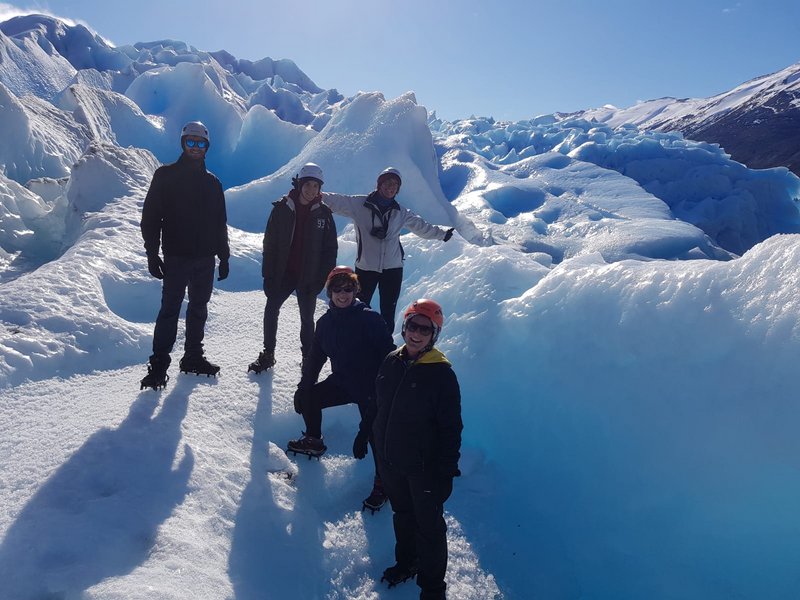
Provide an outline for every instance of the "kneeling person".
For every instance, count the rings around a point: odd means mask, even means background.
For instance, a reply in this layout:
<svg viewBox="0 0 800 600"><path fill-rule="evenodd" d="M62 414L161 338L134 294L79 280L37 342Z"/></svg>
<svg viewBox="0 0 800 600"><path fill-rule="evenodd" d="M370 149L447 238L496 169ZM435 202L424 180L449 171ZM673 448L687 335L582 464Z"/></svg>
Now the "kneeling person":
<svg viewBox="0 0 800 600"><path fill-rule="evenodd" d="M381 315L356 298L359 288L358 278L350 267L340 266L333 269L327 277L326 291L330 300L328 311L317 321L310 353L303 363L302 377L295 395L295 410L303 416L306 429L302 438L288 442L287 450L319 457L326 451L321 432L322 409L352 403L358 404L361 417L359 429L354 442L353 455L360 460L366 455L368 443L372 442L371 430L375 412L375 378L383 360L395 347ZM321 370L328 358L331 362L331 375L321 382L317 382ZM379 480L376 479L374 491L381 495L380 505L385 500Z"/></svg>

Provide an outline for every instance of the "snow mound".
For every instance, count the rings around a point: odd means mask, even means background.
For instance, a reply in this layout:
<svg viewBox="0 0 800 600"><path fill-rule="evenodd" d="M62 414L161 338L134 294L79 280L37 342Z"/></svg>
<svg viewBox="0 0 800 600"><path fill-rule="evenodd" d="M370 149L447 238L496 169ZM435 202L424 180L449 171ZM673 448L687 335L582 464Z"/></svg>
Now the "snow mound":
<svg viewBox="0 0 800 600"><path fill-rule="evenodd" d="M490 119L470 119L451 123L433 119L429 122L436 135L437 150L442 157L441 175L444 194L452 200L460 196L462 203L502 225L511 217L515 229L524 215L539 234L549 230L554 207L560 213L565 205L601 226L617 226L597 212L592 216L569 198L593 197L606 186L605 196L622 194L621 199L632 210L635 204L652 205L654 197L665 204L669 212L662 211L661 219L679 219L685 223L666 225L670 239L681 229L684 242L655 245L654 251L637 252L642 256L663 258L726 257L720 248L738 255L776 233L800 233L800 180L785 168L753 171L730 159L717 145L685 140L680 134L643 132L630 125L614 129L598 122L579 119L558 119L553 116L511 123L497 122ZM525 244L527 240L537 249L555 246L555 253L570 257L575 251L546 235L520 240L517 232L515 242ZM571 177L576 169L570 158L600 167L589 176L596 184L585 180L576 184ZM705 242L684 225L693 224L709 237ZM615 261L614 253L589 245L588 251L599 250ZM511 174L522 181L508 183L501 174ZM536 172L527 163L536 157ZM590 226L587 231L593 235L598 228ZM616 255L626 256L624 247ZM561 178L555 172L566 169Z"/></svg>
<svg viewBox="0 0 800 600"><path fill-rule="evenodd" d="M124 150L114 146L92 145L75 165L63 197L55 201L55 206L66 206L64 211L52 210L44 215L44 206L29 194L17 193L20 218L39 221L40 228L63 232L60 244L63 256L3 284L3 293L0 297L0 385L12 385L25 379L91 368L87 362L80 368L81 359L102 350L116 353L111 362L124 364L136 359L141 339L150 333L149 328L138 325L125 308L122 317L113 312L114 300L139 311L143 301L151 304L149 312L155 309L153 296L159 284L147 278L138 230L141 202L153 172L159 166L150 152L139 150ZM55 240L44 238L49 247L43 250L29 242L27 249L33 253L48 251Z"/></svg>
<svg viewBox="0 0 800 600"><path fill-rule="evenodd" d="M399 168L404 181L397 201L433 223L458 226L463 235L471 234L470 223L460 216L443 195L437 177L437 159L434 153L431 135L426 124L427 112L410 93L388 102L380 93L364 93L357 96L336 114L321 132L306 144L292 160L270 176L230 190L227 195L229 222L247 231L263 231L273 201L279 198L291 188L291 179L306 162L315 162L321 166L325 174L324 190L355 194L366 194L375 189L378 174L388 166Z"/></svg>

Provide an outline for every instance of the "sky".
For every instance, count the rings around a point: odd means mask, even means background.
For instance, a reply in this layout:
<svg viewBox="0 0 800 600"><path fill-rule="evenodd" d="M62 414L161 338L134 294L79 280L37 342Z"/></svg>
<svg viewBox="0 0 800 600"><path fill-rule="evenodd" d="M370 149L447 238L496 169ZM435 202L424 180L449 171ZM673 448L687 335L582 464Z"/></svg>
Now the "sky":
<svg viewBox="0 0 800 600"><path fill-rule="evenodd" d="M642 0L508 0L488 1L414 0L398 3L385 0L307 0L299 5L273 0L173 2L154 0L121 3L92 0L51 0L31 2L0 3L0 17L31 10L69 18L86 24L117 45L168 38L185 41L203 51L227 50L239 58L255 60L265 57L291 59L323 89L335 88L348 97L358 91L382 91L389 99L414 90L418 102L445 119L456 119L476 115L516 121L558 111L567 112L611 104L621 107L664 96L705 97L726 91L749 79L777 71L800 60L800 3L790 0L675 0L668 2Z"/></svg>
<svg viewBox="0 0 800 600"><path fill-rule="evenodd" d="M800 512L797 358L800 353L800 215L797 210L800 180L783 168L755 172L733 162L717 145L573 120L505 125L481 121L472 129L441 125L440 160L432 160L432 131L411 99L362 94L338 111L319 134L291 126L298 153L275 172L225 192L231 244L231 276L215 285L204 342L208 357L223 367L218 379L178 374L182 332L175 347L168 386L162 391L140 390L162 286L148 274L139 225L142 202L158 162L154 154L174 122L186 122L199 103L213 124L229 119L211 150L233 146L220 171L244 170L236 155L269 153L261 143L284 144L271 117L253 120L251 135L236 138L245 116L220 105L219 90L185 75L202 69L189 64L187 69L147 70L148 90L167 100L165 128L147 127L138 111L122 110L115 95L89 93L90 80L72 97L70 110L49 110L49 102L24 95L0 107L0 131L27 131L28 143L0 137L0 301L0 598L115 600L251 599L408 600L419 596L413 582L389 591L379 575L394 560L390 507L372 516L359 510L374 477L371 456L358 462L350 455L358 417L353 405L326 409L322 426L328 451L320 462L286 455L284 445L304 427L292 404L301 364L296 303L288 300L280 314L276 368L256 376L245 371L262 346L262 234L272 201L288 189L288 177L312 158L325 168L326 191L365 192L383 164L397 165L405 176L399 201L430 221L458 229L447 243L404 234L405 261L399 311L421 296L443 305L446 320L438 343L460 380L464 426L460 476L447 503L449 599L754 600L800 598ZM352 227L339 215L339 264L353 264L358 249ZM767 224L738 259L719 246ZM63 81L46 60L35 74ZM28 187L9 179L25 166Z"/></svg>

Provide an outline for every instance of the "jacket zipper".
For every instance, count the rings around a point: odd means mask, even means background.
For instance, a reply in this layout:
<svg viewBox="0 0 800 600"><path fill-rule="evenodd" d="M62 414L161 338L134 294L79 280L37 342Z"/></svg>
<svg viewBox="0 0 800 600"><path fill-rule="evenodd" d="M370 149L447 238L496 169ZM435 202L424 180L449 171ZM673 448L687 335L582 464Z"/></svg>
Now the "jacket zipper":
<svg viewBox="0 0 800 600"><path fill-rule="evenodd" d="M388 445L390 426L392 419L392 417L396 403L397 396L402 386L402 384L411 366L406 366L405 362L401 359L399 359L403 368L403 374L393 396L389 414L387 420L386 434L384 440L384 455L386 458L388 464L392 464L391 460L389 460Z"/></svg>

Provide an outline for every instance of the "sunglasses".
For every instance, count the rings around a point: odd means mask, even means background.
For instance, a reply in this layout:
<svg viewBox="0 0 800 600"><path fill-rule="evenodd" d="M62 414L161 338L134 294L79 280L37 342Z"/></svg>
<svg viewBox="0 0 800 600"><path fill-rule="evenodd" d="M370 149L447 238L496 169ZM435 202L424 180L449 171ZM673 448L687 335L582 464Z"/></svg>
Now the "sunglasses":
<svg viewBox="0 0 800 600"><path fill-rule="evenodd" d="M344 286L340 287L333 287L331 288L331 292L336 294L341 293L353 293L355 290L355 288L351 286Z"/></svg>
<svg viewBox="0 0 800 600"><path fill-rule="evenodd" d="M406 331L414 333L415 332L425 336L433 334L434 329L432 326L419 324L409 320L406 324Z"/></svg>
<svg viewBox="0 0 800 600"><path fill-rule="evenodd" d="M208 147L208 141L204 140L200 140L198 141L190 139L186 139L184 142L188 148L193 148L196 146L199 148L204 149Z"/></svg>

